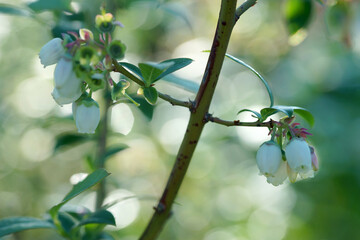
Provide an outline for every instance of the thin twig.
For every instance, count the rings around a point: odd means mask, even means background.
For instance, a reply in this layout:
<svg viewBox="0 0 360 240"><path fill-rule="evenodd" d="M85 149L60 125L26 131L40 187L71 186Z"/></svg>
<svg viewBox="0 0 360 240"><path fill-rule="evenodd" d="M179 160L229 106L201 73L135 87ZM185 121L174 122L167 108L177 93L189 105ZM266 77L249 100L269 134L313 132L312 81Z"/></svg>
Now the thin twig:
<svg viewBox="0 0 360 240"><path fill-rule="evenodd" d="M124 75L139 85L143 87L145 86L144 82L131 73L117 62L114 58L112 61L114 65L115 69L114 70ZM180 106L185 107L191 109L193 105L192 102L188 101L184 101L176 99L166 94L164 94L158 91L158 96L162 99L170 103L171 105L175 106ZM116 104L116 103L117 102L113 103Z"/></svg>
<svg viewBox="0 0 360 240"><path fill-rule="evenodd" d="M273 121L271 120L267 122L242 122L239 120L232 120L234 121L224 120L217 117L213 117L212 115L208 114L206 118L207 121L215 123L229 127L232 126L239 126L258 127L265 127L272 128L273 126Z"/></svg>
<svg viewBox="0 0 360 240"><path fill-rule="evenodd" d="M158 92L160 98L170 103L171 105L176 106L180 106L185 107L191 109L193 105L191 101L182 101L174 98L166 94L164 94L160 92Z"/></svg>
<svg viewBox="0 0 360 240"><path fill-rule="evenodd" d="M235 21L237 21L243 13L245 13L250 7L254 6L257 2L257 0L249 0L245 1L242 5L237 8L235 14L236 18Z"/></svg>

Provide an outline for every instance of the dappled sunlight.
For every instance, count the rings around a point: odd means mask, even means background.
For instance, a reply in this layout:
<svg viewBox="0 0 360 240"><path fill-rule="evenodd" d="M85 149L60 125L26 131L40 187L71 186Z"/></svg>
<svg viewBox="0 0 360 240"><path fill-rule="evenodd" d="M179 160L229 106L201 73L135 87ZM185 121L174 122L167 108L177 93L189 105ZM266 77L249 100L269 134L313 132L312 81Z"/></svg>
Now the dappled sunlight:
<svg viewBox="0 0 360 240"><path fill-rule="evenodd" d="M107 198L105 199L104 204L110 204L114 203L115 204L107 209L115 216L116 227L107 226L111 230L118 230L126 227L136 220L137 216L138 216L139 212L140 205L138 200L135 195L131 192L127 190L123 189L119 189L109 193Z"/></svg>
<svg viewBox="0 0 360 240"><path fill-rule="evenodd" d="M25 133L20 141L20 148L23 154L27 160L34 162L40 162L45 160L51 156L53 147L54 145L54 140L53 135L49 132L39 128L35 128L37 129L31 129L29 130Z"/></svg>
<svg viewBox="0 0 360 240"><path fill-rule="evenodd" d="M51 110L55 107L55 104L52 97L50 93L52 90L52 84L50 80L45 78L33 77L34 78L27 79L23 81L19 84L15 93L13 97L13 102L19 111L26 116L34 118L44 117L45 115L49 114Z"/></svg>
<svg viewBox="0 0 360 240"><path fill-rule="evenodd" d="M134 122L134 117L131 110L128 105L124 104L120 103L122 104L116 104L118 105L112 107L111 116L111 126L114 131L125 135L129 134L133 126Z"/></svg>

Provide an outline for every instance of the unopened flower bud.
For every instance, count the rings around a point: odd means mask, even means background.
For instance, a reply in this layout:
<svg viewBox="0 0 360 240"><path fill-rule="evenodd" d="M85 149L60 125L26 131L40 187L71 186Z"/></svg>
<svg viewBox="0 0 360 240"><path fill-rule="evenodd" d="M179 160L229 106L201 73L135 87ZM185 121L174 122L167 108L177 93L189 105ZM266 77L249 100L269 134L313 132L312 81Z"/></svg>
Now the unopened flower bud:
<svg viewBox="0 0 360 240"><path fill-rule="evenodd" d="M113 30L114 26L113 22L114 20L114 18L112 14L111 13L107 13L102 15L97 15L95 19L95 24L98 29L102 32L107 33L105 32L110 32Z"/></svg>
<svg viewBox="0 0 360 240"><path fill-rule="evenodd" d="M314 147L310 146L309 145L310 149L311 155L312 166L314 171L318 171L319 167L319 165L317 157L315 153L315 151Z"/></svg>
<svg viewBox="0 0 360 240"><path fill-rule="evenodd" d="M271 176L275 176L275 175L279 168L282 161L282 156L280 147L273 141L269 141L262 144L257 152L256 159L259 170L260 170L260 174L267 176L265 177Z"/></svg>
<svg viewBox="0 0 360 240"><path fill-rule="evenodd" d="M63 46L62 45L62 39L58 38L54 38L45 44L41 49L39 55L40 61L44 66L44 67L57 63L60 59L65 53L65 50Z"/></svg>
<svg viewBox="0 0 360 240"><path fill-rule="evenodd" d="M298 138L293 138L286 147L285 150L285 155L290 168L295 172L299 173L300 174L305 174L312 170L311 163L311 156L310 149L308 145L304 139Z"/></svg>
<svg viewBox="0 0 360 240"><path fill-rule="evenodd" d="M88 30L90 29L83 28L79 30L79 34L81 39L86 40L86 41L91 39L92 40L94 39L92 31Z"/></svg>
<svg viewBox="0 0 360 240"><path fill-rule="evenodd" d="M98 103L92 99L88 97L87 98L81 99L78 101L73 103L72 107L74 119L75 119L76 125L77 128L79 133L95 133L95 131L99 123L100 119L100 111Z"/></svg>

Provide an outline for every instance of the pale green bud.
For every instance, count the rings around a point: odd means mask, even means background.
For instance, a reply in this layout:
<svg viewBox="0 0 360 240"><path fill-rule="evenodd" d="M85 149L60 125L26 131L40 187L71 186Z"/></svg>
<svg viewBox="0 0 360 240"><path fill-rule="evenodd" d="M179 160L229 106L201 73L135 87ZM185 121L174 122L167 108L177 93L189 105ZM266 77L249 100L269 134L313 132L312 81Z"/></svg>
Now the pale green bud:
<svg viewBox="0 0 360 240"><path fill-rule="evenodd" d="M73 103L72 107L74 119L75 119L76 125L77 128L79 133L95 133L95 131L99 123L100 119L100 111L99 106L97 102L90 98L85 98Z"/></svg>

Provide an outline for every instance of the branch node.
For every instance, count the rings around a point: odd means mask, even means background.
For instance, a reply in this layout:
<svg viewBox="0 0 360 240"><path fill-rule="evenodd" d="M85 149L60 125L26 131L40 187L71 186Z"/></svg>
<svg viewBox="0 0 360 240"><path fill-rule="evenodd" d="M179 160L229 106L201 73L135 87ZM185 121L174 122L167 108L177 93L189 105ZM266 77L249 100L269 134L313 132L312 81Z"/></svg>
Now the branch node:
<svg viewBox="0 0 360 240"><path fill-rule="evenodd" d="M157 213L161 213L165 211L166 208L165 203L164 205L161 201L156 208L155 206L153 207L154 209Z"/></svg>

